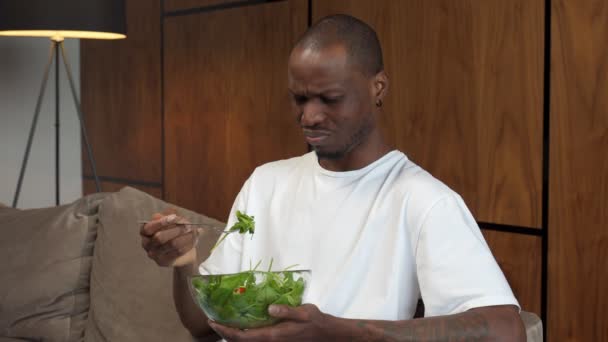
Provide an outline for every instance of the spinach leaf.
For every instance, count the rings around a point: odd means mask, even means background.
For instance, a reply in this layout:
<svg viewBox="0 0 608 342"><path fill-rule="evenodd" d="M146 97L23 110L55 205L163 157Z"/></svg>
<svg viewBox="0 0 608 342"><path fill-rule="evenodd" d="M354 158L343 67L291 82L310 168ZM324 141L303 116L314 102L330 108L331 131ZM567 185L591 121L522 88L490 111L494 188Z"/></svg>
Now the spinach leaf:
<svg viewBox="0 0 608 342"><path fill-rule="evenodd" d="M221 244L228 235L232 233L237 232L241 234L249 233L249 234L253 235L255 231L255 224L254 217L241 212L241 211L237 210L236 212L237 220L229 230L228 228L228 232L224 234L212 248L211 253L213 252L215 248Z"/></svg>

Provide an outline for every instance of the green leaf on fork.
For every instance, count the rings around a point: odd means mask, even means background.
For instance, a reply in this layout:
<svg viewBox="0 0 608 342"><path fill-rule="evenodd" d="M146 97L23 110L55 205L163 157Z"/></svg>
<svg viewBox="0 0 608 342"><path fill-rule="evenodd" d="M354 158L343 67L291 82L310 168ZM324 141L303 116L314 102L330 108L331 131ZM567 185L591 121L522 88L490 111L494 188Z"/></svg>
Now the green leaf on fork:
<svg viewBox="0 0 608 342"><path fill-rule="evenodd" d="M255 224L254 217L241 212L241 211L237 210L236 212L237 220L234 224L217 242L212 248L210 252L211 254L215 249L216 247L220 245L229 234L236 232L243 234L248 233L253 235L255 231Z"/></svg>

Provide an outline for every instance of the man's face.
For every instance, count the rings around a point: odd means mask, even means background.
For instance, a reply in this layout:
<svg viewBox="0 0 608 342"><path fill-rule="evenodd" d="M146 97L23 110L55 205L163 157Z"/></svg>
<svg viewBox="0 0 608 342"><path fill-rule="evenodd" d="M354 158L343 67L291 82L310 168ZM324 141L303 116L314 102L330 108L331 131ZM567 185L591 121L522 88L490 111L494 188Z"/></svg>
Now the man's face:
<svg viewBox="0 0 608 342"><path fill-rule="evenodd" d="M312 147L320 159L340 159L364 142L371 132L375 129L373 89L371 77L366 76L347 61L347 53L341 45L335 45L320 50L295 48L290 57L288 69L288 85L291 97L293 110L303 131L306 140Z"/></svg>

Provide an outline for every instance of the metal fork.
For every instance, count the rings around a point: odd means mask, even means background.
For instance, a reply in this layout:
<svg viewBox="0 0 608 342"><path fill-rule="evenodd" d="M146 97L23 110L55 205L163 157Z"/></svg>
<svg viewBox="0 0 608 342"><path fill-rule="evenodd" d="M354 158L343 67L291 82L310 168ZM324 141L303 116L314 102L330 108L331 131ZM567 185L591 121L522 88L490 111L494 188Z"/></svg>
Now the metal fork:
<svg viewBox="0 0 608 342"><path fill-rule="evenodd" d="M228 234L233 232L226 230L223 229L223 228L216 226L204 223L179 223L175 222L177 223L171 223L172 225L183 226L196 226L200 227L214 230L220 233L223 233ZM144 225L152 221L138 221L139 225Z"/></svg>

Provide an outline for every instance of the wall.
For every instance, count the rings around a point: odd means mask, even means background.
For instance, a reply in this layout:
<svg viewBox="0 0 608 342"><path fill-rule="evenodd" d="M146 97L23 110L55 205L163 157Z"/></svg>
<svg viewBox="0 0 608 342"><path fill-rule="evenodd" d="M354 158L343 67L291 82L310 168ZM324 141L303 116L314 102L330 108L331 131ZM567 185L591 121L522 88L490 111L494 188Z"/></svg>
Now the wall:
<svg viewBox="0 0 608 342"><path fill-rule="evenodd" d="M543 317L549 341L608 341L608 327L597 323L606 318L608 276L606 271L608 170L604 155L608 147L608 70L604 42L608 32L608 5L600 0L569 1L565 0L409 0L284 0L280 1L182 0L149 1L128 0L131 44L103 49L99 42L83 43L83 88L109 90L82 94L88 111L112 111L92 123L94 146L102 146L103 177L106 188L132 185L199 212L224 219L238 190L255 165L307 151L287 113L285 68L290 45L311 22L327 14L339 12L354 14L377 29L384 49L386 69L392 81L382 125L392 142L411 158L460 193L473 212L493 252L524 309ZM110 73L107 63L118 63L120 73ZM85 168L85 187L91 188L90 174Z"/></svg>
<svg viewBox="0 0 608 342"><path fill-rule="evenodd" d="M603 0L553 0L552 5L550 96L550 152L548 212L549 237L548 242L548 338L552 341L608 341L608 242L608 133L608 3Z"/></svg>
<svg viewBox="0 0 608 342"><path fill-rule="evenodd" d="M139 187L155 195L162 194L163 172L163 152L162 147L164 132L162 128L162 120L161 38L160 1L132 0L126 2L126 13L128 29L127 39L112 41L83 41L81 47L82 89L95 89L90 92L84 92L82 98L83 108L90 114L86 124L91 128L91 143L96 153L98 172L103 183L102 190L108 191L125 184ZM94 188L92 173L88 165L83 163L84 187L87 193ZM83 154L83 162L88 159Z"/></svg>
<svg viewBox="0 0 608 342"><path fill-rule="evenodd" d="M45 66L48 60L50 41L45 38L28 38L0 37L0 176L0 202L11 206L16 186ZM55 206L55 68L53 63L51 71L21 192L18 207L24 208ZM60 187L61 203L68 203L82 195L82 184L80 130L65 70L62 65L60 73L61 138L60 143L61 170ZM79 41L69 40L64 43L78 92L80 88L80 72Z"/></svg>

